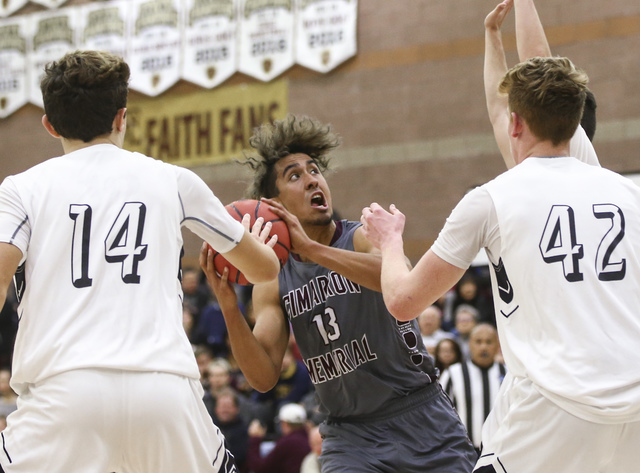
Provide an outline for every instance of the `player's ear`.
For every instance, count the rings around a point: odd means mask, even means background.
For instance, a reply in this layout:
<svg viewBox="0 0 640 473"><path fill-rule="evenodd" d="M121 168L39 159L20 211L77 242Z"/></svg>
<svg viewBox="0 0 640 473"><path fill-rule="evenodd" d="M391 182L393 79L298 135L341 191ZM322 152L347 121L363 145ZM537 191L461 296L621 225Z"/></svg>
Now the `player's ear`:
<svg viewBox="0 0 640 473"><path fill-rule="evenodd" d="M511 112L511 118L509 126L510 130L511 137L517 137L522 133L524 125L523 119L515 112Z"/></svg>
<svg viewBox="0 0 640 473"><path fill-rule="evenodd" d="M127 110L126 108L122 108L120 109L119 109L114 119L113 128L115 131L120 132L124 131L126 124L126 120Z"/></svg>
<svg viewBox="0 0 640 473"><path fill-rule="evenodd" d="M47 116L45 113L42 118L42 124L49 134L55 138L60 138L61 136L55 130L49 121Z"/></svg>

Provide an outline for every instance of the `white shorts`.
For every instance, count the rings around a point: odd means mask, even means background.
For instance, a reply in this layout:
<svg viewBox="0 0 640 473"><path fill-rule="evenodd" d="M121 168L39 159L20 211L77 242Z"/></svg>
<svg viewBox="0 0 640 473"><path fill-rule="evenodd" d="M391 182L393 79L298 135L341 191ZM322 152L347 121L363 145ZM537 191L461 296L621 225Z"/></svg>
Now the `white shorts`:
<svg viewBox="0 0 640 473"><path fill-rule="evenodd" d="M568 473L624 473L638 471L640 464L640 449L637 444L640 437L640 422L621 424L598 424L575 417L548 400L537 391L529 379L514 378L509 380L510 387L498 401L498 409L488 420L489 424L483 430L483 450L473 472L480 473L538 473L546 471Z"/></svg>
<svg viewBox="0 0 640 473"><path fill-rule="evenodd" d="M0 463L6 473L212 473L236 471L232 457L226 450L223 436L213 423L202 401L203 391L199 381L167 373L88 369L82 369L61 373L29 387L25 394L19 397L17 410L7 417L7 427L1 434Z"/></svg>

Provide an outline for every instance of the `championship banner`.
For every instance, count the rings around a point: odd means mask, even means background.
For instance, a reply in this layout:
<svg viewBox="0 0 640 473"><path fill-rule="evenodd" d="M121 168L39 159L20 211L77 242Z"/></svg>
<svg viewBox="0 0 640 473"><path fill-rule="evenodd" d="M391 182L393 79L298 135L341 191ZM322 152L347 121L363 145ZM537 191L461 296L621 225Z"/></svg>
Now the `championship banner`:
<svg viewBox="0 0 640 473"><path fill-rule="evenodd" d="M28 102L27 53L29 47L27 26L28 22L24 16L19 16L10 19L0 20L0 118L5 118Z"/></svg>
<svg viewBox="0 0 640 473"><path fill-rule="evenodd" d="M10 15L24 6L29 0L0 0L0 16L5 17Z"/></svg>
<svg viewBox="0 0 640 473"><path fill-rule="evenodd" d="M90 3L80 7L79 24L79 49L106 51L126 59L127 43L127 27L131 3L127 0L112 1L97 3Z"/></svg>
<svg viewBox="0 0 640 473"><path fill-rule="evenodd" d="M180 80L181 34L182 23L180 10L181 0L129 0L132 5L129 42L130 46L127 56L131 72L130 87L149 96L156 96L165 91Z"/></svg>
<svg viewBox="0 0 640 473"><path fill-rule="evenodd" d="M276 77L294 65L295 61L294 44L295 20L293 0L240 0L242 20L240 27L240 49L239 70L243 73L263 81L268 81Z"/></svg>
<svg viewBox="0 0 640 473"><path fill-rule="evenodd" d="M212 88L220 84L237 71L237 10L235 0L186 0L183 43L183 63L181 77L186 80L206 88Z"/></svg>
<svg viewBox="0 0 640 473"><path fill-rule="evenodd" d="M234 158L242 157L242 151L248 148L248 141L255 127L285 117L288 109L288 86L286 81L276 81L266 84L241 85L202 91L182 96L166 97L161 100L153 99L130 100L127 109L127 128L124 147L173 164L187 166L227 162Z"/></svg>
<svg viewBox="0 0 640 473"><path fill-rule="evenodd" d="M40 86L40 82L44 74L44 68L49 62L58 60L67 53L76 49L75 33L77 25L77 9L68 8L59 10L35 13L28 16L32 40L32 49L31 54L27 55L29 72L29 85L28 90L30 102L43 108L43 101Z"/></svg>
<svg viewBox="0 0 640 473"><path fill-rule="evenodd" d="M34 3L36 3L47 7L52 9L60 6L68 1L69 0L30 0Z"/></svg>
<svg viewBox="0 0 640 473"><path fill-rule="evenodd" d="M357 20L357 0L296 0L298 8L296 31L296 62L300 65L319 72L326 73L356 54L357 48L356 40Z"/></svg>

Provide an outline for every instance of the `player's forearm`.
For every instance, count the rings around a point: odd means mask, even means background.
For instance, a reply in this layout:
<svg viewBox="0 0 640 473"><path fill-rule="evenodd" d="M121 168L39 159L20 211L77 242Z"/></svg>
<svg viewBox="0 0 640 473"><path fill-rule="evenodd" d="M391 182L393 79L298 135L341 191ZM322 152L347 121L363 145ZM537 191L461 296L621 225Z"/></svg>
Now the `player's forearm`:
<svg viewBox="0 0 640 473"><path fill-rule="evenodd" d="M485 48L484 79L485 95L488 113L490 121L493 127L495 139L507 168L512 168L515 164L512 157L509 145L507 124L508 120L508 105L507 98L499 95L498 90L499 85L507 70L507 65L503 47L502 36L500 30L496 28L485 28Z"/></svg>
<svg viewBox="0 0 640 473"><path fill-rule="evenodd" d="M254 335L245 318L238 307L223 309L223 314L228 333L232 351L235 359L243 374L251 386L259 392L265 392L271 389L277 382L280 373L279 366L277 369L272 360Z"/></svg>
<svg viewBox="0 0 640 473"><path fill-rule="evenodd" d="M520 61L524 61L536 56L547 57L551 56L550 48L541 22L535 5L534 0L514 0L516 32L517 48Z"/></svg>
<svg viewBox="0 0 640 473"><path fill-rule="evenodd" d="M416 291L412 291L411 286L407 284L411 279L411 272L406 264L406 257L404 253L402 237L398 235L398 238L385 244L381 249L382 254L381 277L381 284L384 300L388 310L395 318L402 322L414 319L419 315L420 310L415 303L415 299Z"/></svg>
<svg viewBox="0 0 640 473"><path fill-rule="evenodd" d="M381 292L380 276L381 266L381 258L379 254L365 253L341 249L328 246L316 242L312 242L306 250L305 256L320 265L338 273L355 283L375 291Z"/></svg>

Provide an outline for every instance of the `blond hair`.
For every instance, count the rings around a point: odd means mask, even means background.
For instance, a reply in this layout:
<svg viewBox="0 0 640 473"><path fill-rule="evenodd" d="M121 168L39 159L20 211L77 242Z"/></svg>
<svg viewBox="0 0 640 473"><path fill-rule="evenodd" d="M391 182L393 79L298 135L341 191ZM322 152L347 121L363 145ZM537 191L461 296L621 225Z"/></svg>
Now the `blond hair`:
<svg viewBox="0 0 640 473"><path fill-rule="evenodd" d="M549 141L556 145L571 139L582 117L587 91L588 76L581 70L576 68L568 58L560 57L534 57L513 67L507 72L499 86L499 92L508 96L509 109L524 119L532 133L540 140Z"/></svg>

